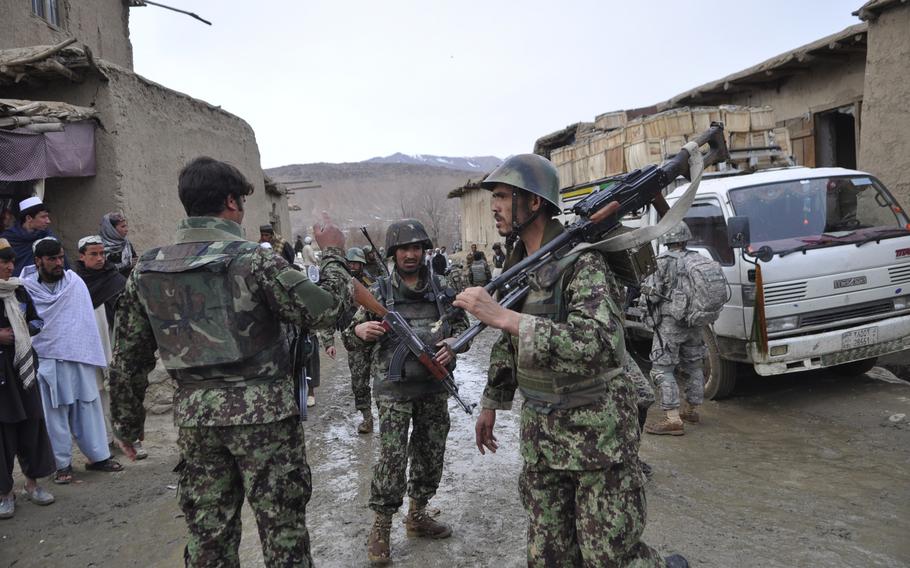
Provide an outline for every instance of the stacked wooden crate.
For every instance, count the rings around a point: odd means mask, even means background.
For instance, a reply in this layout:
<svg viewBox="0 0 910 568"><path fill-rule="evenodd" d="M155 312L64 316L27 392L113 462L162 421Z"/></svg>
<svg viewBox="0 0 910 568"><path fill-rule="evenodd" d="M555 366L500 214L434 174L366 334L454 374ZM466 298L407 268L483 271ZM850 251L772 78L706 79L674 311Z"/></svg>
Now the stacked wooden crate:
<svg viewBox="0 0 910 568"><path fill-rule="evenodd" d="M551 159L558 169L561 188L571 187L654 164L659 164L669 156L676 154L695 135L706 131L712 122L724 122L728 144L731 149L780 145L786 153L790 154L790 143L787 128L775 128L774 113L772 107L749 107L724 105L716 107L685 107L630 119L624 111L606 113L596 116L593 129L577 133L575 144L551 151Z"/></svg>

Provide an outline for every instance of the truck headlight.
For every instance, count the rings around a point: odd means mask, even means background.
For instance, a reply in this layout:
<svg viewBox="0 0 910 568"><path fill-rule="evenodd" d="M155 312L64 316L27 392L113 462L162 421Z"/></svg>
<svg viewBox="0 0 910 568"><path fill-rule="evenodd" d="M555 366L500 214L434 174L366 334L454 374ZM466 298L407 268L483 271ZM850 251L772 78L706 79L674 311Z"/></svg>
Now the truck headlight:
<svg viewBox="0 0 910 568"><path fill-rule="evenodd" d="M773 333L797 329L799 326L799 316L788 316L786 317L776 318L767 320L766 325L768 333Z"/></svg>
<svg viewBox="0 0 910 568"><path fill-rule="evenodd" d="M751 307L755 305L756 286L753 284L741 284L742 304L745 307Z"/></svg>
<svg viewBox="0 0 910 568"><path fill-rule="evenodd" d="M893 299L893 307L895 311L904 310L910 308L910 296L901 296Z"/></svg>

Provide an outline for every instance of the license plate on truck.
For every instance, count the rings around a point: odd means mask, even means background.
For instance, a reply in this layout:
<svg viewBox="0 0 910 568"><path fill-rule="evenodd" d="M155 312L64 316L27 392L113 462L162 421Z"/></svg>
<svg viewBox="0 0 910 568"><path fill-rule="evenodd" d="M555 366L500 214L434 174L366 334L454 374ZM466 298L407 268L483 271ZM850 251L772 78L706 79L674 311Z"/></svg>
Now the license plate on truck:
<svg viewBox="0 0 910 568"><path fill-rule="evenodd" d="M878 339L878 327L870 327L862 329L846 332L842 334L842 349L849 349L871 345L876 343Z"/></svg>

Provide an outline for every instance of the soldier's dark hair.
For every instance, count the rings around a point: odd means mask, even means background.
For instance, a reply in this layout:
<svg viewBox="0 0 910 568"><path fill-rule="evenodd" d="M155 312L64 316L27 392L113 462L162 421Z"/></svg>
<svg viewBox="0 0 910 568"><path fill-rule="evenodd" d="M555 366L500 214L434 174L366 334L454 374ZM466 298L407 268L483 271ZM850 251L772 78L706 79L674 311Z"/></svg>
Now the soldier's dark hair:
<svg viewBox="0 0 910 568"><path fill-rule="evenodd" d="M476 261L480 261L483 257L483 253L479 251L478 251L473 254L473 260Z"/></svg>
<svg viewBox="0 0 910 568"><path fill-rule="evenodd" d="M195 159L185 166L180 173L178 183L178 194L188 216L216 216L224 211L228 197L233 196L242 210L244 196L252 195L254 188L238 169L233 165L203 156Z"/></svg>
<svg viewBox="0 0 910 568"><path fill-rule="evenodd" d="M28 217L35 218L41 211L50 211L45 204L42 203L37 205L33 206L22 211L18 215L18 219L20 224L24 224Z"/></svg>

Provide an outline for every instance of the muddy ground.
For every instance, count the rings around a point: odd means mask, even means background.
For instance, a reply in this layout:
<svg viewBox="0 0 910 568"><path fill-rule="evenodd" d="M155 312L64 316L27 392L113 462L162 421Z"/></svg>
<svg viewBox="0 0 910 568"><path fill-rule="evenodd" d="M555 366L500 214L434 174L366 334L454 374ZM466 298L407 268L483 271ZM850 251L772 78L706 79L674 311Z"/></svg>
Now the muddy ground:
<svg viewBox="0 0 910 568"><path fill-rule="evenodd" d="M648 487L649 520L644 539L664 553L682 552L695 567L757 566L894 567L910 565L910 385L880 368L861 378L841 378L824 372L772 379L746 378L732 399L705 404L702 425L691 427L682 438L644 437L641 454L657 471ZM78 483L63 488L47 483L59 501L44 509L20 500L15 519L0 522L0 566L181 566L185 527L175 500L175 431L167 415L149 417L147 444L151 456L117 474L77 472ZM407 538L397 516L392 537L393 558L397 566L523 566L526 521L517 496L518 457L516 413L500 413L497 424L502 449L495 455L480 456L473 445L473 421L453 405L446 468L440 491L433 503L455 530L451 539L431 543ZM308 455L313 468L314 494L307 515L318 566L365 566L365 543L372 515L366 507L370 481L370 462L378 447L376 436L358 436L343 349L337 361L323 360L323 386L318 393L319 402L307 424ZM478 400L493 334L487 331L459 366L457 377L468 400ZM248 510L244 511L243 566L261 566L257 532Z"/></svg>

